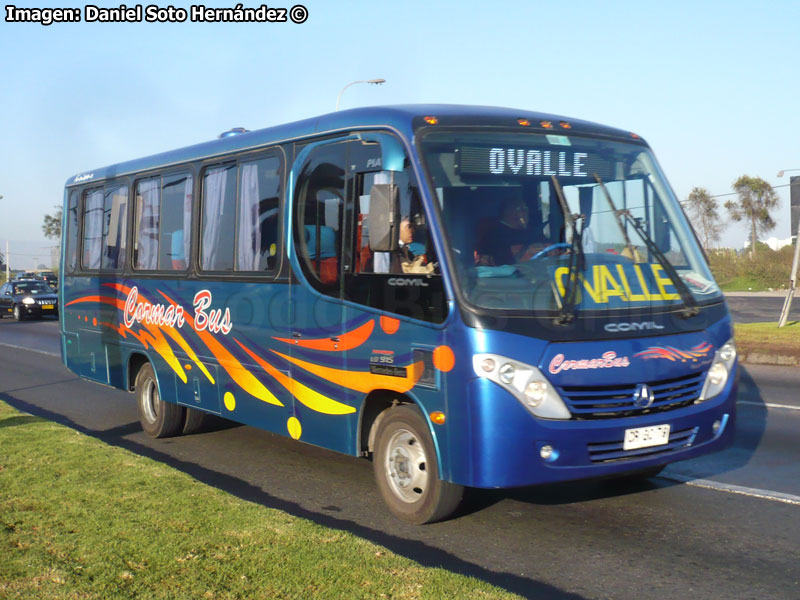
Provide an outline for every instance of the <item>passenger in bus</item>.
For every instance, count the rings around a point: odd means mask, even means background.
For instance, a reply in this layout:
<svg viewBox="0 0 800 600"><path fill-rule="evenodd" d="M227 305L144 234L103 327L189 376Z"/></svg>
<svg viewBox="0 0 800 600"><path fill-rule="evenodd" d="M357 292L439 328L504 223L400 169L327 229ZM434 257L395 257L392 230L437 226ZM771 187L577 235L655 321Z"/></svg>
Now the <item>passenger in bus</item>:
<svg viewBox="0 0 800 600"><path fill-rule="evenodd" d="M541 232L537 232L535 227L531 227L528 206L522 199L510 199L505 202L499 221L492 222L484 231L479 232L475 260L477 265L490 266L510 265L530 259L534 254L549 244Z"/></svg>
<svg viewBox="0 0 800 600"><path fill-rule="evenodd" d="M373 258L373 273L429 273L433 271L435 265L428 263L425 253L425 245L414 241L416 229L414 222L410 217L404 216L401 220L399 232L399 248L394 252L375 252Z"/></svg>

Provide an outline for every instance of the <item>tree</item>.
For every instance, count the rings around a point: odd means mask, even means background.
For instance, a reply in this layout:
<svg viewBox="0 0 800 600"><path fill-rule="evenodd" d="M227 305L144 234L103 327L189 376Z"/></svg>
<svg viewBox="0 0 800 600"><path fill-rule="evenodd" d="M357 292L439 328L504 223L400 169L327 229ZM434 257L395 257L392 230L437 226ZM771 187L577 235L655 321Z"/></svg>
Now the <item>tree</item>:
<svg viewBox="0 0 800 600"><path fill-rule="evenodd" d="M704 249L709 250L712 243L718 242L725 225L720 218L718 201L704 188L694 187L687 198L688 209L693 225L699 236Z"/></svg>
<svg viewBox="0 0 800 600"><path fill-rule="evenodd" d="M52 215L45 215L42 229L45 236L50 239L61 239L61 233L62 211L62 206L56 206L56 212Z"/></svg>
<svg viewBox="0 0 800 600"><path fill-rule="evenodd" d="M776 224L769 213L779 204L779 197L770 184L760 178L743 175L734 182L732 187L738 195L738 200L726 201L725 206L734 221L749 221L751 230L751 257L755 257L755 250L758 234L772 230Z"/></svg>

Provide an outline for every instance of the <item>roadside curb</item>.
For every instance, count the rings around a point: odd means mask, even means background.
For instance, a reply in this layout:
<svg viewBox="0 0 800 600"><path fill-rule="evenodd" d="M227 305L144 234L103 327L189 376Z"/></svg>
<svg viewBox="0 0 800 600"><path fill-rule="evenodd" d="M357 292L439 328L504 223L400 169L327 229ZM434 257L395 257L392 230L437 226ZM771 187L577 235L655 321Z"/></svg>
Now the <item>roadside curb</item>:
<svg viewBox="0 0 800 600"><path fill-rule="evenodd" d="M779 366L800 366L800 358L789 355L781 355L758 352L740 353L740 362L746 364L772 365Z"/></svg>

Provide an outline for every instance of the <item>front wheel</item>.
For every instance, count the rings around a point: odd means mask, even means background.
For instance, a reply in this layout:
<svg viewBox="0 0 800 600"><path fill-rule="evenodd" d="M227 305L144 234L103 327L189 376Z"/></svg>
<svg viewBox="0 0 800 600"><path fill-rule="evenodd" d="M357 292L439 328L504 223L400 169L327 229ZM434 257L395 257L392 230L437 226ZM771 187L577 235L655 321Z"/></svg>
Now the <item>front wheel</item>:
<svg viewBox="0 0 800 600"><path fill-rule="evenodd" d="M439 476L435 448L425 420L414 406L402 405L390 409L378 426L373 466L378 487L384 500L392 512L401 519L416 524L429 523L445 519L458 507L463 495L463 486L442 481Z"/></svg>
<svg viewBox="0 0 800 600"><path fill-rule="evenodd" d="M154 438L168 437L180 433L184 424L184 408L175 404L163 401L160 397L158 383L151 364L147 363L138 372L135 383L135 388L140 422L145 433Z"/></svg>
<svg viewBox="0 0 800 600"><path fill-rule="evenodd" d="M15 320L19 322L20 321L24 321L25 317L21 308L19 305L15 305L13 309L13 315Z"/></svg>

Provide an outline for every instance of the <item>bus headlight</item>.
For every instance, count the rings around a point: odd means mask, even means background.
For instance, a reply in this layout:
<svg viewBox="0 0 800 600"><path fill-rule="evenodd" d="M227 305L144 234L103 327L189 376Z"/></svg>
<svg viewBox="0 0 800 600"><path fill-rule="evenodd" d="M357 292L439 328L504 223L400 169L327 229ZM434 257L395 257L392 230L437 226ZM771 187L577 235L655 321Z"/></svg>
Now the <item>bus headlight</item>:
<svg viewBox="0 0 800 600"><path fill-rule="evenodd" d="M717 396L724 388L732 372L737 354L734 341L731 339L718 350L715 355L711 366L707 374L705 383L701 394L697 402L701 402Z"/></svg>
<svg viewBox="0 0 800 600"><path fill-rule="evenodd" d="M492 354L475 354L473 358L473 369L478 377L490 379L512 394L527 410L537 417L551 419L569 419L571 414L554 388L547 380L538 368L530 365L501 356Z"/></svg>

